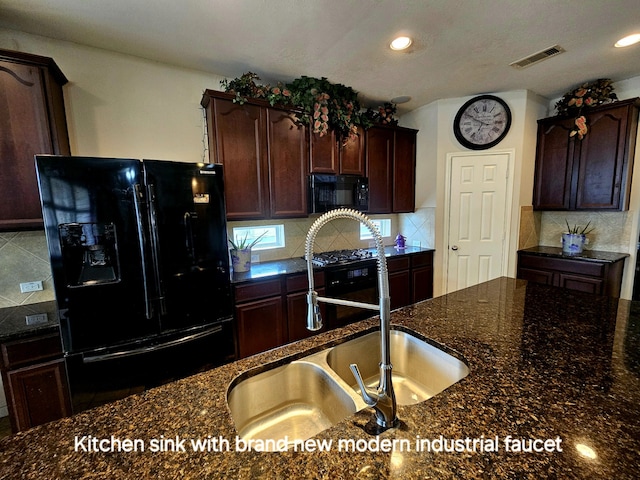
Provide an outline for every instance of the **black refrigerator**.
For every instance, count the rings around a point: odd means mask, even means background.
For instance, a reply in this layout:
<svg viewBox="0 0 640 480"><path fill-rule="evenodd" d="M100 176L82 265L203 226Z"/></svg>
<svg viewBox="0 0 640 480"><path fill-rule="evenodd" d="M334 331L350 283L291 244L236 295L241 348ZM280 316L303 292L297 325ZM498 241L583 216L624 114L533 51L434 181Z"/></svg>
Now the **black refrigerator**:
<svg viewBox="0 0 640 480"><path fill-rule="evenodd" d="M112 401L229 361L236 357L224 200L222 166L215 164L198 164L169 161L36 155L35 159L47 241L51 263L63 345L74 412Z"/></svg>

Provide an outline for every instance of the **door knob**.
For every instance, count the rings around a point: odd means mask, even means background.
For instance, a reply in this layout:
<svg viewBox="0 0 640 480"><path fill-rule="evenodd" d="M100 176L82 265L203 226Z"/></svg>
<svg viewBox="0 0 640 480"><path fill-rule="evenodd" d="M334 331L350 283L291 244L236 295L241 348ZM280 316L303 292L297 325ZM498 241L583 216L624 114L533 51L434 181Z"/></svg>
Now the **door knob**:
<svg viewBox="0 0 640 480"><path fill-rule="evenodd" d="M458 246L456 245L455 245L450 248L454 251L457 251L458 250Z"/></svg>

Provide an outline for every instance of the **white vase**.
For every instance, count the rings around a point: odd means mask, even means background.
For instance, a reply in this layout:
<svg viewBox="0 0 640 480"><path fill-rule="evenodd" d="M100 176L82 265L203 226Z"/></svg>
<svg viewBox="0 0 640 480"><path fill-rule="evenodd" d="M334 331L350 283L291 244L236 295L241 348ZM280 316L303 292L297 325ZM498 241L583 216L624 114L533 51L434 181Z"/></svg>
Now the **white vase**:
<svg viewBox="0 0 640 480"><path fill-rule="evenodd" d="M251 267L251 248L247 249L243 249L239 250L234 249L230 249L232 264L233 271L238 273L245 272L249 271Z"/></svg>
<svg viewBox="0 0 640 480"><path fill-rule="evenodd" d="M586 235L582 234L562 233L562 246L563 254L568 255L576 255L582 253L584 246L586 242Z"/></svg>

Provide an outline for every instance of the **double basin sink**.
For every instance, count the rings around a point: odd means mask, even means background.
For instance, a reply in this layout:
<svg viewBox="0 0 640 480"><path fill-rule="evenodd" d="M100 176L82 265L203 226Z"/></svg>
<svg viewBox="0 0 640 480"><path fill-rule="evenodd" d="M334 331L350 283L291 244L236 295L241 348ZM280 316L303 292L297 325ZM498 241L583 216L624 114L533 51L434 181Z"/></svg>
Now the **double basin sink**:
<svg viewBox="0 0 640 480"><path fill-rule="evenodd" d="M367 407L360 395L360 390L349 368L350 363L357 363L366 386L376 390L379 377L380 345L380 332L377 330L302 358L251 376L243 375L234 381L228 392L227 401L239 435L242 439L271 440L278 441L286 438L289 443L310 438L357 412ZM393 329L390 333L390 348L393 384L398 405L412 405L426 400L439 393L468 375L469 367L457 358L407 332Z"/></svg>

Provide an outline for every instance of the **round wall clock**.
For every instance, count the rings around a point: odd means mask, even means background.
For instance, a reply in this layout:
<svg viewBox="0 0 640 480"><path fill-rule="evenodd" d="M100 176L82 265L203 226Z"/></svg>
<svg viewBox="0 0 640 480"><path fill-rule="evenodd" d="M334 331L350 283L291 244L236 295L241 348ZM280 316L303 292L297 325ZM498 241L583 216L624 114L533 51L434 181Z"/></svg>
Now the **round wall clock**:
<svg viewBox="0 0 640 480"><path fill-rule="evenodd" d="M507 134L511 125L511 112L505 101L493 95L480 95L466 102L460 109L456 115L453 127L456 138L465 147L476 150L488 149L498 144Z"/></svg>

